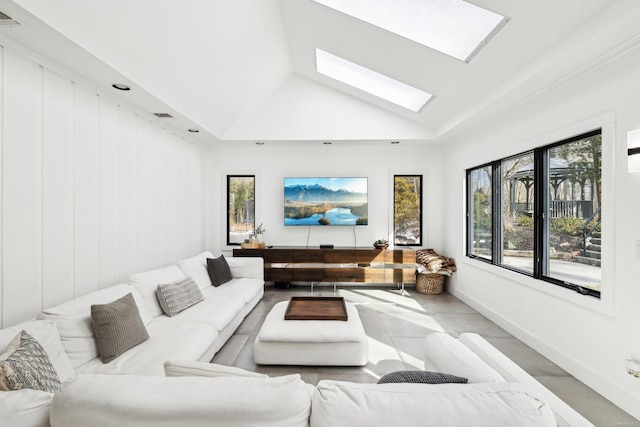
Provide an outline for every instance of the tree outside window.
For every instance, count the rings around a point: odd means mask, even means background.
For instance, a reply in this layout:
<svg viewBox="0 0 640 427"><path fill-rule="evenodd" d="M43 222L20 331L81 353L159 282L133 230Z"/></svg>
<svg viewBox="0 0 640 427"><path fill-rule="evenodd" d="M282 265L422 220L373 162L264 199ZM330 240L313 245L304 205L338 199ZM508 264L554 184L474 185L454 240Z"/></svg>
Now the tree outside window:
<svg viewBox="0 0 640 427"><path fill-rule="evenodd" d="M422 245L422 175L394 175L394 245Z"/></svg>
<svg viewBox="0 0 640 427"><path fill-rule="evenodd" d="M230 175L227 178L227 245L239 245L254 232L255 222L255 176L251 175L234 176Z"/></svg>

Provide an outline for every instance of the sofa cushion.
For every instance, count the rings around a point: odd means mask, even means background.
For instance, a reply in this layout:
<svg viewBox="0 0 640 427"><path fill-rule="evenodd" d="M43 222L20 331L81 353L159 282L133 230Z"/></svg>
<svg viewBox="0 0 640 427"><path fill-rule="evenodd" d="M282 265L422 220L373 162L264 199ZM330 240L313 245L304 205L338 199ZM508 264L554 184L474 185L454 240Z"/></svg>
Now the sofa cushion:
<svg viewBox="0 0 640 427"><path fill-rule="evenodd" d="M426 336L425 343L425 370L432 370L440 372L445 372L463 377L468 379L470 383L489 382L504 382L505 380L499 373L485 362L477 355L457 339L446 333L438 332L434 332Z"/></svg>
<svg viewBox="0 0 640 427"><path fill-rule="evenodd" d="M185 376L220 377L247 377L268 378L267 375L255 372L245 370L241 368L211 363L195 361L166 361L164 364L165 375L168 377Z"/></svg>
<svg viewBox="0 0 640 427"><path fill-rule="evenodd" d="M46 352L60 379L63 382L75 376L75 371L71 361L62 346L62 342L55 323L49 320L30 320L5 329L0 330L0 349L4 349L20 331L25 330L39 342Z"/></svg>
<svg viewBox="0 0 640 427"><path fill-rule="evenodd" d="M192 306L202 301L204 298L198 286L191 277L187 276L186 278L177 282L170 284L158 285L156 293L159 302L165 314L171 317Z"/></svg>
<svg viewBox="0 0 640 427"><path fill-rule="evenodd" d="M407 371L398 371L387 374L380 378L377 382L378 384L393 383L417 383L432 384L455 383L467 383L468 379L445 373L426 371L405 370Z"/></svg>
<svg viewBox="0 0 640 427"><path fill-rule="evenodd" d="M193 257L181 260L177 262L177 265L186 276L192 277L200 289L204 289L212 285L212 284L207 267L207 258L214 258L213 254L209 251L205 251Z"/></svg>
<svg viewBox="0 0 640 427"><path fill-rule="evenodd" d="M129 284L134 286L138 291L142 297L149 312L155 317L163 314L163 311L158 301L156 293L157 286L161 284L170 284L185 278L184 273L177 266L173 265L167 267L131 275L127 280Z"/></svg>
<svg viewBox="0 0 640 427"><path fill-rule="evenodd" d="M0 355L0 390L9 391L18 390L26 388L54 393L60 386L60 379L45 350L29 333L23 330L13 339Z"/></svg>
<svg viewBox="0 0 640 427"><path fill-rule="evenodd" d="M220 426L249 427L308 427L313 387L301 380L299 375L289 375L271 378L249 378L235 377L213 378L191 377L155 377L112 375L83 375L68 383L54 396L51 412L51 427L76 427L81 426L104 427L108 426L165 427L215 427Z"/></svg>
<svg viewBox="0 0 640 427"><path fill-rule="evenodd" d="M164 360L199 360L208 352L209 348L219 335L215 326L199 322L182 321L175 317L160 316L155 318L147 327L150 339L124 353L119 357L107 364L102 363L100 359L96 358L80 366L76 370L78 374L98 373L103 374L124 374L164 376Z"/></svg>
<svg viewBox="0 0 640 427"><path fill-rule="evenodd" d="M24 389L20 390L7 392L0 392L0 425L9 426L32 427L50 427L49 416L53 393L29 389Z"/></svg>
<svg viewBox="0 0 640 427"><path fill-rule="evenodd" d="M207 258L207 267L209 275L211 279L212 285L216 287L221 285L231 280L232 280L231 270L223 254L219 258Z"/></svg>
<svg viewBox="0 0 640 427"><path fill-rule="evenodd" d="M492 427L499 426L538 427L557 425L550 406L532 389L516 383L452 384L363 384L325 380L321 380L318 385L313 397L310 426L350 427L355 426L379 427L396 426L423 426L427 427L456 426Z"/></svg>
<svg viewBox="0 0 640 427"><path fill-rule="evenodd" d="M208 294L208 290L204 290L205 297L203 301L176 315L172 318L184 321L194 321L206 323L214 326L219 331L223 330L235 318L245 305L245 302L242 296L234 294L212 295ZM211 286L210 289L216 289Z"/></svg>
<svg viewBox="0 0 640 427"><path fill-rule="evenodd" d="M235 278L217 287L211 286L202 291L206 298L209 296L218 297L231 294L240 296L246 302L253 300L259 293L263 293L264 287L264 282L258 279L248 278Z"/></svg>
<svg viewBox="0 0 640 427"><path fill-rule="evenodd" d="M91 312L92 324L100 357L103 363L107 363L112 361L126 351L139 344L147 340L149 336L140 316L134 299L131 293L126 295L112 302L105 304L97 304L91 306Z"/></svg>

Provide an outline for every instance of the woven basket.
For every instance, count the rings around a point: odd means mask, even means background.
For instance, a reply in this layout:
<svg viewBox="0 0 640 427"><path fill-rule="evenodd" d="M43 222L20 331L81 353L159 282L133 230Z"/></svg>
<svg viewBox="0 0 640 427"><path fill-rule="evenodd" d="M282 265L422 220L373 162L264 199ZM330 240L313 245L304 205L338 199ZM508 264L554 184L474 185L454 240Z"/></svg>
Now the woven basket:
<svg viewBox="0 0 640 427"><path fill-rule="evenodd" d="M444 275L433 273L428 274L424 274L416 273L416 291L425 294L439 294L443 292L444 284Z"/></svg>

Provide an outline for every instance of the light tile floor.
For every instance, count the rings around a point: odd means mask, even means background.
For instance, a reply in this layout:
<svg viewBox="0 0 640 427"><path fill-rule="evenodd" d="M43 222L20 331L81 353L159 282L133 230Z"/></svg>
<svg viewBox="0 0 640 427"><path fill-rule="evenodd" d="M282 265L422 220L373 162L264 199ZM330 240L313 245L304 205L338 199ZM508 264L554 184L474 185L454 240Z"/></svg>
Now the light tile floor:
<svg viewBox="0 0 640 427"><path fill-rule="evenodd" d="M314 385L322 379L331 379L357 382L375 382L383 375L392 371L423 369L423 340L429 331L445 331L455 336L465 332L477 332L598 427L613 426L640 426L640 421L619 408L570 375L565 371L450 294L426 295L409 288L404 296L390 288L350 287L340 287L335 294L332 287L315 287L313 295L344 296L346 300L356 304L366 332L369 338L369 363L362 367L262 366L253 362L253 343L266 315L277 302L284 301L295 295L311 296L310 287L296 287L289 289L278 289L267 285L264 297L214 358L213 362L242 368L275 376L299 372L303 380Z"/></svg>

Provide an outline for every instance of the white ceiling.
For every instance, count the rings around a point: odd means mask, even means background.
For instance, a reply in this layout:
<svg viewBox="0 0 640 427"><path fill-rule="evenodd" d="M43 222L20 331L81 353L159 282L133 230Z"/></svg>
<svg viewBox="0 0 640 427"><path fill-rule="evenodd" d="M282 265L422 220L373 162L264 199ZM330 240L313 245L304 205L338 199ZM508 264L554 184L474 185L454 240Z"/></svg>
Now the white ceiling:
<svg viewBox="0 0 640 427"><path fill-rule="evenodd" d="M20 43L50 61L111 93L111 82L129 83L133 91L113 94L148 112L168 112L175 116L169 123L182 131L190 126L202 130L196 138L212 144L240 144L247 141L380 141L399 140L415 143L438 143L466 131L560 81L636 36L638 27L628 16L639 15L640 3L635 0L555 0L521 1L503 0L471 0L475 4L511 18L495 37L467 64L308 0L186 0L113 0L106 2L79 0L0 0L0 10L20 22L21 26L0 28L3 44ZM413 113L316 73L314 51L317 47L437 96L419 113Z"/></svg>

